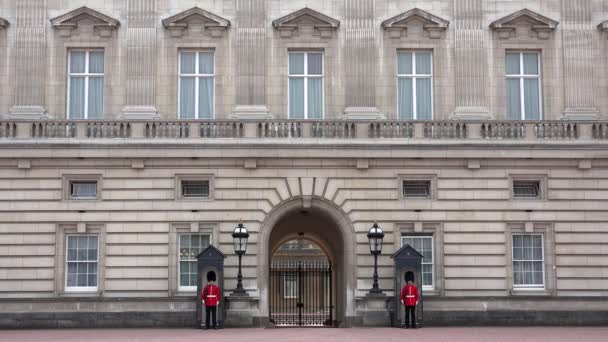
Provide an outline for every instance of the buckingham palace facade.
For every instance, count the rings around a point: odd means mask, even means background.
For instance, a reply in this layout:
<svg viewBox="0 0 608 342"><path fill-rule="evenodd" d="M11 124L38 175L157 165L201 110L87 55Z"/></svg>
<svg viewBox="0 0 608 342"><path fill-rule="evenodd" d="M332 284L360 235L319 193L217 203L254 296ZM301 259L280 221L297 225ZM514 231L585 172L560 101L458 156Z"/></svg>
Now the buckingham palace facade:
<svg viewBox="0 0 608 342"><path fill-rule="evenodd" d="M247 296L226 304L226 318L241 326L272 326L282 316L274 304L319 300L329 318L319 325L340 326L381 325L392 317L397 275L391 255L407 243L423 256L419 282L423 293L425 324L608 324L608 0L599 0L99 0L0 0L0 327L192 326L197 304L197 254L211 244L224 254L223 293L227 300L237 285L238 261L231 234L240 221L251 235L242 262L242 284ZM273 272L291 267L294 260L312 263L328 276L309 286L322 295L300 295L304 288L297 276L285 273L276 279ZM366 234L374 222L385 231L382 252L378 257L378 283L384 299L369 296L375 267Z"/></svg>

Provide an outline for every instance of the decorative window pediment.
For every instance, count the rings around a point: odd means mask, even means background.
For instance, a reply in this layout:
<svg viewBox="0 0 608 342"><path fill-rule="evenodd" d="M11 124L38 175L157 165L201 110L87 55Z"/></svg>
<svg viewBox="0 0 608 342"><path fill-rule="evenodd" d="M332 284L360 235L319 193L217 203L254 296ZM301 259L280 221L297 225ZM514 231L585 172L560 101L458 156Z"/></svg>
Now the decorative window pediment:
<svg viewBox="0 0 608 342"><path fill-rule="evenodd" d="M208 33L211 37L218 38L222 37L224 33L231 25L230 21L198 7L194 7L192 8L165 19L162 22L164 27L170 31L172 37L182 37L186 30L189 34Z"/></svg>
<svg viewBox="0 0 608 342"><path fill-rule="evenodd" d="M441 33L447 29L450 22L418 8L415 8L395 16L386 20L382 23L382 28L389 33L389 37L397 39L403 35L407 35L408 23L412 20L422 22L423 30L429 33L429 38L436 39L441 38Z"/></svg>
<svg viewBox="0 0 608 342"><path fill-rule="evenodd" d="M9 26L9 22L6 20L0 17L0 30L7 28Z"/></svg>
<svg viewBox="0 0 608 342"><path fill-rule="evenodd" d="M607 33L607 38L608 36L608 20L606 20L598 25L598 30L599 28L602 32Z"/></svg>
<svg viewBox="0 0 608 342"><path fill-rule="evenodd" d="M116 30L120 25L119 21L90 8L84 6L50 20L53 27L57 29L62 37L70 37L73 31L80 28L87 29L91 32L102 37L111 37L113 30Z"/></svg>
<svg viewBox="0 0 608 342"><path fill-rule="evenodd" d="M534 32L539 39L548 39L551 33L556 29L558 22L527 9L523 9L497 20L490 24L490 28L498 33L498 37L502 39L508 39L517 35L517 27L529 27L530 32Z"/></svg>
<svg viewBox="0 0 608 342"><path fill-rule="evenodd" d="M339 21L307 7L287 15L273 21L273 27L280 32L280 36L286 38L291 37L296 34L301 35L318 35L322 38L330 38L340 25Z"/></svg>

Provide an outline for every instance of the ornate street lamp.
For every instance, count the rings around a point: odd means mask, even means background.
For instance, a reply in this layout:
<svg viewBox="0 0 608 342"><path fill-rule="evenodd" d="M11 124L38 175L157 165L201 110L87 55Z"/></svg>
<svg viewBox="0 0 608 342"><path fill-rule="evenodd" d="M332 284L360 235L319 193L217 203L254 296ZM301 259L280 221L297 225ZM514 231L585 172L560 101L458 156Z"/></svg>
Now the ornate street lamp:
<svg viewBox="0 0 608 342"><path fill-rule="evenodd" d="M239 222L232 235L234 244L234 248L235 252L238 256L238 267L237 286L235 290L234 289L234 294L241 295L245 295L247 294L243 287L242 282L241 260L246 251L249 234L247 230L243 225L242 222Z"/></svg>
<svg viewBox="0 0 608 342"><path fill-rule="evenodd" d="M378 288L377 256L381 254L382 246L384 235L383 230L375 222L370 229L367 235L369 241L371 254L374 256L374 264L373 285L371 290L370 288L370 293L378 294L383 292Z"/></svg>

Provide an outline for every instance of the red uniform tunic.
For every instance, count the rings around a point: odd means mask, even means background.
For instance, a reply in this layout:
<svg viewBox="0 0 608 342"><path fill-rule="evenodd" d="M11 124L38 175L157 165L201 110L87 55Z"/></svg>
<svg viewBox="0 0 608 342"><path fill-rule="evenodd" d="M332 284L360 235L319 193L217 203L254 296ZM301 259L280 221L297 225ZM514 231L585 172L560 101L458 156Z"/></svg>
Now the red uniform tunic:
<svg viewBox="0 0 608 342"><path fill-rule="evenodd" d="M209 284L204 287L202 294L202 301L205 306L216 306L219 304L220 300L220 290L218 286L213 284Z"/></svg>
<svg viewBox="0 0 608 342"><path fill-rule="evenodd" d="M417 287L414 285L409 285L409 284L402 287L400 299L401 299L401 303L405 305L406 306L416 306L418 303L419 297Z"/></svg>

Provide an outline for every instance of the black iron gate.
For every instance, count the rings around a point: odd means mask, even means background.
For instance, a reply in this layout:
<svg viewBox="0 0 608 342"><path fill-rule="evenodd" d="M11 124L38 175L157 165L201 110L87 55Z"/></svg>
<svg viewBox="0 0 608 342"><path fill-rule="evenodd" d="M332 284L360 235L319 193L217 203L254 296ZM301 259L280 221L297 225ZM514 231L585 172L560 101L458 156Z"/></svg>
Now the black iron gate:
<svg viewBox="0 0 608 342"><path fill-rule="evenodd" d="M331 264L326 260L273 260L271 264L269 293L270 301L270 321L277 326L331 326L333 321L332 286L332 273Z"/></svg>

